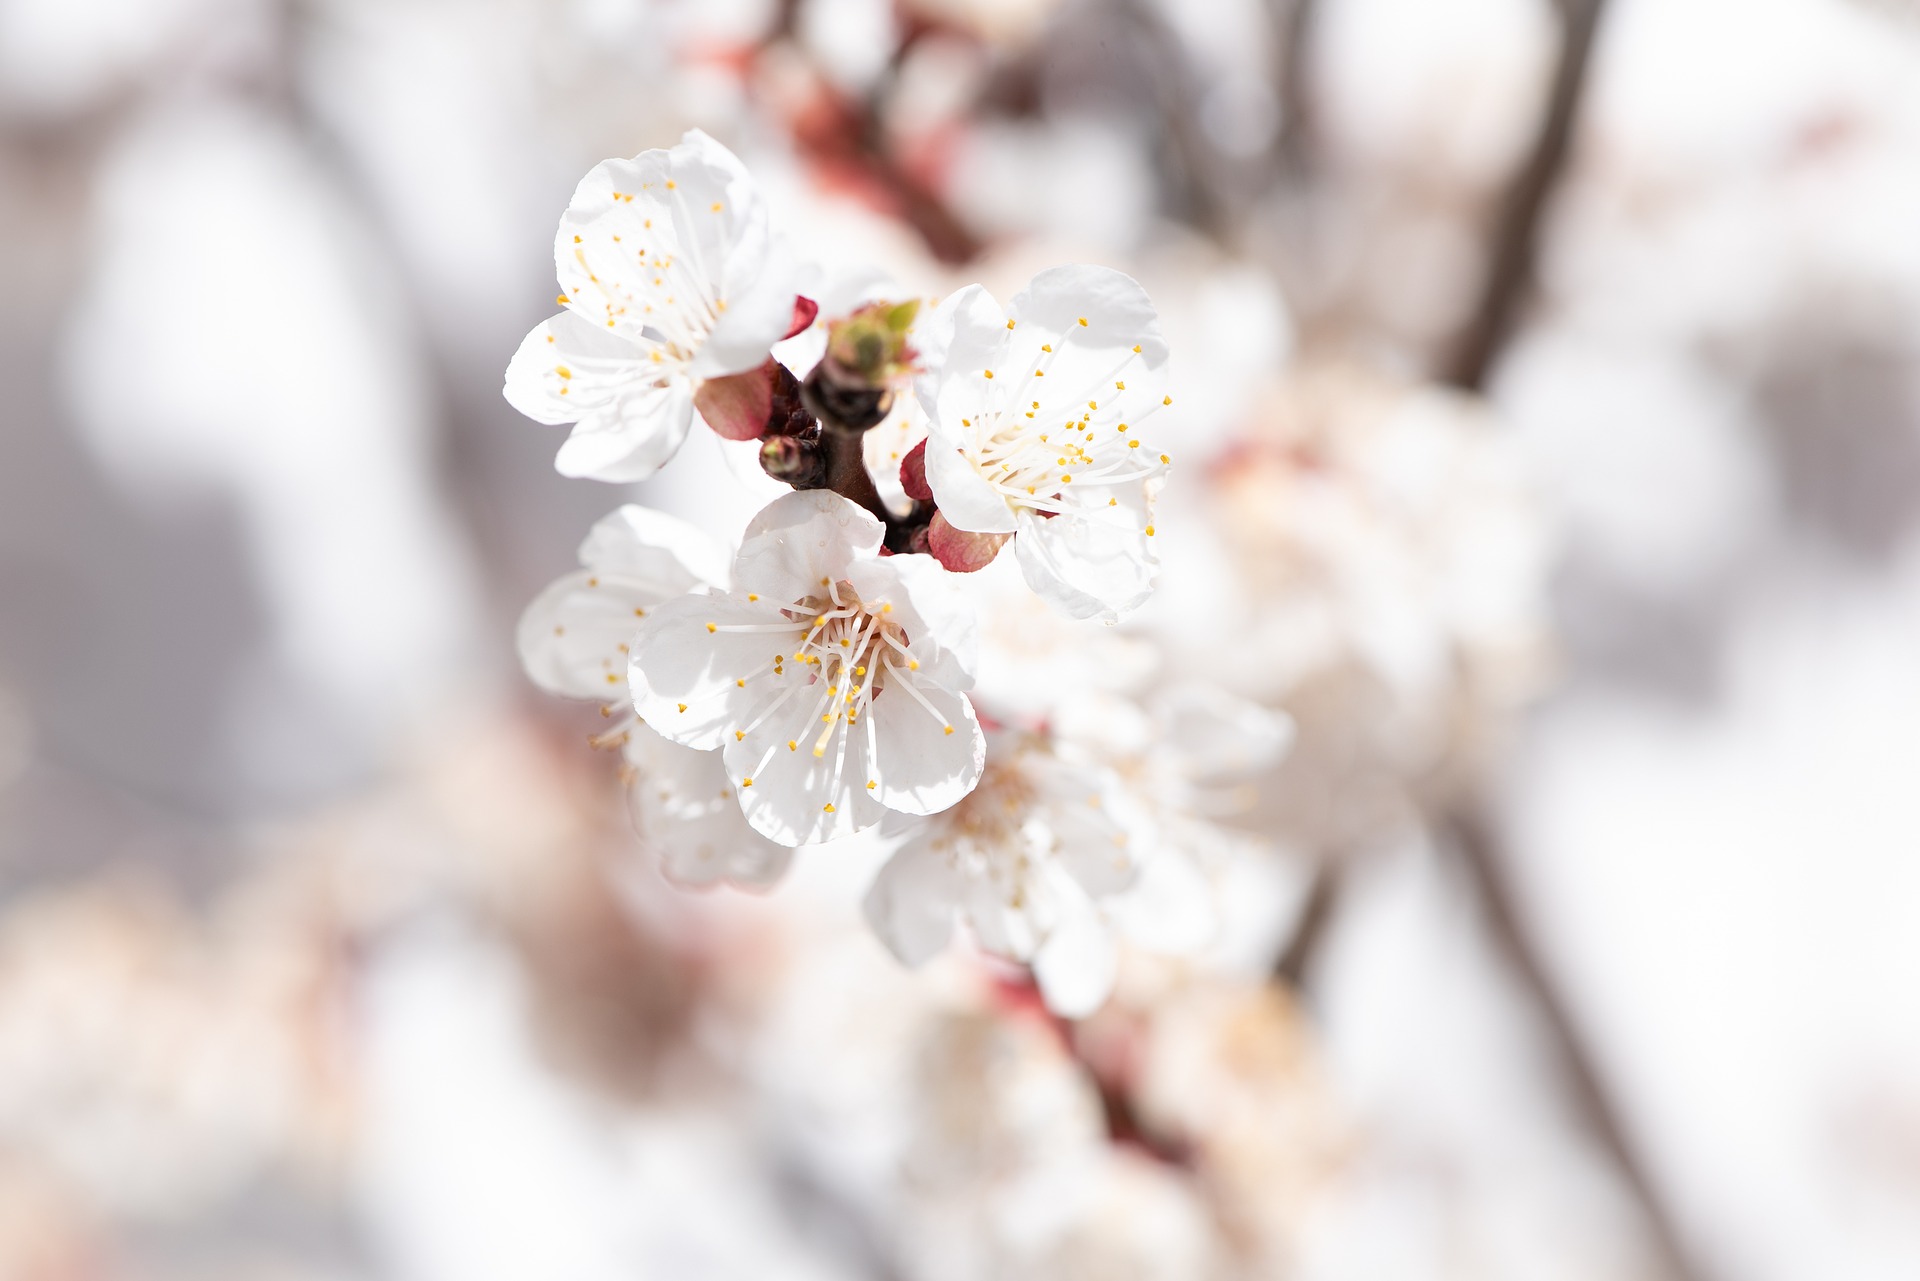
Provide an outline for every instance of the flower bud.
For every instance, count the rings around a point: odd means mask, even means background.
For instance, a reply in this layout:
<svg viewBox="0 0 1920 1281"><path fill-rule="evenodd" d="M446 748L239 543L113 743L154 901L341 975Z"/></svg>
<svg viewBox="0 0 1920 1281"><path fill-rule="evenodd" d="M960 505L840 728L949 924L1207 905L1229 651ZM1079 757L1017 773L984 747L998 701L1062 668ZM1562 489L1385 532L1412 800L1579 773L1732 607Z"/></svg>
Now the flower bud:
<svg viewBox="0 0 1920 1281"><path fill-rule="evenodd" d="M800 490L824 488L827 481L827 460L819 439L769 434L761 443L760 460L763 470L770 476Z"/></svg>

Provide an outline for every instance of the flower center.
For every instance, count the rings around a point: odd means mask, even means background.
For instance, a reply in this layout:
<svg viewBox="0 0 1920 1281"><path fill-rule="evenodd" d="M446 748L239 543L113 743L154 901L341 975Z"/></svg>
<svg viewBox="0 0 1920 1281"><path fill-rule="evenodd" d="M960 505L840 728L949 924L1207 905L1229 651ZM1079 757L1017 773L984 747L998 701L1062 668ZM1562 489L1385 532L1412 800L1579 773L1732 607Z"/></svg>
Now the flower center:
<svg viewBox="0 0 1920 1281"><path fill-rule="evenodd" d="M890 689L900 689L950 735L955 728L917 686L915 675L922 667L889 601L864 602L848 581L821 580L821 591L779 607L785 622L765 624L708 624L712 632L759 633L787 637L786 646L751 676L738 679L742 686L769 676L785 687L734 733L736 740L744 739L793 698L812 698L813 706L806 723L820 726L811 742L798 737L786 740L784 749L794 753L807 746L817 759L835 753L832 789L837 795L850 736L865 731L869 769L879 771L871 712L875 700ZM748 787L783 746L776 741L741 784ZM868 778L867 790L878 789L878 777ZM789 664L802 669L789 678Z"/></svg>

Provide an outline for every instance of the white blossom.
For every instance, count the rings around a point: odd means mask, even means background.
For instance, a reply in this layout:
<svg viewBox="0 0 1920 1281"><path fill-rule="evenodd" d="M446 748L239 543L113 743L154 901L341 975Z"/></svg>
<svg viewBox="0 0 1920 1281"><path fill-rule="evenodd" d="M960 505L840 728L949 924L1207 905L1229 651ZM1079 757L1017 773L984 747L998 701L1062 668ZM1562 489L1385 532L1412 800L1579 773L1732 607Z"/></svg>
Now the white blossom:
<svg viewBox="0 0 1920 1281"><path fill-rule="evenodd" d="M718 379L759 370L795 320L795 275L773 233L761 195L736 157L707 135L694 129L676 147L600 163L581 181L561 221L554 249L564 311L535 327L514 355L506 374L505 396L518 410L543 423L576 425L555 459L560 474L626 483L648 477L679 450L698 406L714 428L736 439L757 434L750 421L736 426L719 412L730 407Z"/></svg>
<svg viewBox="0 0 1920 1281"><path fill-rule="evenodd" d="M750 523L733 570L732 591L684 597L649 611L633 641L630 683L637 712L662 735L692 748L721 748L742 809L753 829L786 846L836 838L873 826L888 810L923 815L946 810L973 788L983 764L984 740L965 690L973 684L974 623L963 601L927 556L880 556L881 523L849 500L827 491L802 491L777 499Z"/></svg>
<svg viewBox="0 0 1920 1281"><path fill-rule="evenodd" d="M919 965L943 950L951 940L955 919L963 919L984 951L1031 967L1049 1008L1064 1016L1079 1017L1098 1007L1112 987L1118 958L1117 943L1099 904L1132 888L1155 839L1147 815L1132 803L1116 773L1091 761L1062 754L1041 734L997 732L977 789L948 812L916 825L876 878L864 906L874 931L904 964Z"/></svg>
<svg viewBox="0 0 1920 1281"><path fill-rule="evenodd" d="M943 303L938 313L943 367L929 388L926 478L939 507L938 525L1002 541L1011 536L1021 569L1033 590L1073 617L1115 618L1142 603L1151 592L1157 561L1152 549L1153 501L1171 459L1156 433L1160 411L1172 402L1166 390L1167 350L1152 303L1135 280L1111 269L1077 264L1044 271L1004 310L982 287L971 285Z"/></svg>
<svg viewBox="0 0 1920 1281"><path fill-rule="evenodd" d="M628 504L597 523L579 549L582 568L557 579L526 608L518 627L518 648L528 676L545 690L563 696L601 701L610 725L595 743L622 749L630 813L643 850L670 880L685 886L704 887L723 880L745 888L762 888L781 878L790 861L790 850L765 839L745 824L717 754L680 747L635 721L626 689L628 655L635 630L651 608L695 590L708 590L725 583L728 569L724 551L703 532L671 516Z"/></svg>

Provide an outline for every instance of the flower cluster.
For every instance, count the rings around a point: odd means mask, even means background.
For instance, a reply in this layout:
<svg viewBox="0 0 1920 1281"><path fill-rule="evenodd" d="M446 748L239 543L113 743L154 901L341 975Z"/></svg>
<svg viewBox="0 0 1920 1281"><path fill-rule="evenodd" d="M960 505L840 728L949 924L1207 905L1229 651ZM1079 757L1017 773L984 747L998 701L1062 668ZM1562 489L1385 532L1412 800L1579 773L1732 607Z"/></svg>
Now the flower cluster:
<svg viewBox="0 0 1920 1281"><path fill-rule="evenodd" d="M623 752L635 825L652 860L677 884L767 887L786 870L794 849L864 834L892 848L865 901L874 931L909 965L945 950L960 922L983 951L1029 968L1054 1010L1081 1016L1100 1006L1115 979L1118 942L1144 896L1204 923L1206 884L1177 834L1189 829L1152 743L1088 745L1058 731L1058 699L978 690L983 616L993 634L1087 650L1106 639L1077 630L1136 610L1155 588L1154 503L1167 475L1168 346L1146 290L1123 273L1084 264L1046 270L1004 307L977 284L934 302L882 285L822 289L826 309L805 295L755 184L727 150L697 131L676 147L597 166L578 187L555 242L563 310L527 337L507 368L506 398L537 421L575 424L555 464L565 475L634 482L667 464L698 417L725 440L751 442L764 472L792 487L750 520L731 558L693 526L639 506L624 506L595 527L580 551L581 568L557 581L525 611L518 646L530 677L549 692L600 702L606 724L594 742ZM1037 616L972 588L1008 544ZM1201 945L1205 927L1158 931Z"/></svg>

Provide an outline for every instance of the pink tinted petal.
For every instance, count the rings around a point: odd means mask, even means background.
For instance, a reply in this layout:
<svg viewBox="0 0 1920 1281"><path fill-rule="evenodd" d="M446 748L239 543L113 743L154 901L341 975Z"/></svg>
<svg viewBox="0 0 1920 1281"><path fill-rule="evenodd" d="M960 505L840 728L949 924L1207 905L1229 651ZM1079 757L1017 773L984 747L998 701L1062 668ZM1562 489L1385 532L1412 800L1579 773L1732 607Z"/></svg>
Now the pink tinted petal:
<svg viewBox="0 0 1920 1281"><path fill-rule="evenodd" d="M928 526L928 551L946 570L962 573L979 571L992 563L1012 535L1004 533L976 533L957 529L937 510Z"/></svg>
<svg viewBox="0 0 1920 1281"><path fill-rule="evenodd" d="M707 379L694 395L694 406L708 426L717 434L728 440L751 440L763 436L772 411L775 365L770 361L748 372Z"/></svg>

